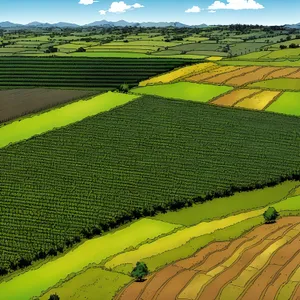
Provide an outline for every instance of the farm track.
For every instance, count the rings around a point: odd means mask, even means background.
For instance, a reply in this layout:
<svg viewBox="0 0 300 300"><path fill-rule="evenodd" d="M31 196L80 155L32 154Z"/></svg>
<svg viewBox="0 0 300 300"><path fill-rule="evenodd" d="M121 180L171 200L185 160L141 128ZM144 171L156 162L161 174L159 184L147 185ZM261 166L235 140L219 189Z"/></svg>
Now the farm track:
<svg viewBox="0 0 300 300"><path fill-rule="evenodd" d="M117 300L148 300L152 299L159 300L173 299L182 300L232 300L236 299L251 300L255 299L274 300L284 285L290 281L300 263L300 217L288 217L278 220L275 224L259 226L243 236L230 242L218 242L212 243L199 251L193 256L170 265L153 274L139 286L136 281L127 287L117 296ZM291 299L298 299L300 295L300 287L296 284ZM251 274L248 270L251 265L257 267L251 269ZM140 290L134 294L129 291ZM234 286L234 282L239 285Z"/></svg>

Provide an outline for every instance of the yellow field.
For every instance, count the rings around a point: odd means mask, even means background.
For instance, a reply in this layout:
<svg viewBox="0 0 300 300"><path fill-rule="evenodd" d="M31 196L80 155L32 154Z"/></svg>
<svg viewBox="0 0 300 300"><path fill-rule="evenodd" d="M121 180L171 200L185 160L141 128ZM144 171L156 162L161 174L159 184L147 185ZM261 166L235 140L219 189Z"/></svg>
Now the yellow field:
<svg viewBox="0 0 300 300"><path fill-rule="evenodd" d="M215 100L211 102L211 103L222 106L228 106L230 107L234 105L240 100L246 97L248 97L254 94L259 92L261 90L255 89L238 89L231 91L231 92L221 96Z"/></svg>
<svg viewBox="0 0 300 300"><path fill-rule="evenodd" d="M235 297L231 297L232 300L237 299L240 294L246 289L247 284L251 282L254 277L261 272L261 271L266 265L274 253L280 248L285 245L291 240L299 234L300 230L300 224L294 228L290 230L286 233L284 237L278 240L271 245L259 255L255 258L253 262L245 269L242 272L239 276L228 285L224 288L221 294L221 299L226 299L225 295L230 295L235 290ZM237 295L236 287L239 287L239 295Z"/></svg>
<svg viewBox="0 0 300 300"><path fill-rule="evenodd" d="M166 251L179 247L187 242L193 238L208 234L220 229L233 225L247 219L261 215L264 211L264 209L259 209L261 210L257 210L232 216L222 219L209 222L202 222L196 225L187 228L181 229L174 233L156 240L154 242L145 244L140 247L136 250L125 252L127 253L122 253L116 256L105 264L105 268L113 268L117 266L122 264L129 263L135 264L136 262L148 257L159 254Z"/></svg>
<svg viewBox="0 0 300 300"><path fill-rule="evenodd" d="M151 78L147 80L140 82L139 86L144 86L154 84L158 84L169 83L187 76L194 74L216 67L219 67L215 64L210 62L206 63L201 63L189 66L187 66L165 74Z"/></svg>
<svg viewBox="0 0 300 300"><path fill-rule="evenodd" d="M281 93L278 91L263 91L259 93L251 97L251 96L246 98L240 102L239 102L234 106L236 107L249 108L249 109L262 110L277 96Z"/></svg>
<svg viewBox="0 0 300 300"><path fill-rule="evenodd" d="M199 74L194 75L185 79L187 81L196 82L200 82L204 80L205 79L207 79L217 75L227 73L235 70L240 69L240 67L234 66L222 66L215 68L211 69L206 72Z"/></svg>
<svg viewBox="0 0 300 300"><path fill-rule="evenodd" d="M216 56L213 56L206 58L206 60L211 61L219 61L223 59L223 57Z"/></svg>

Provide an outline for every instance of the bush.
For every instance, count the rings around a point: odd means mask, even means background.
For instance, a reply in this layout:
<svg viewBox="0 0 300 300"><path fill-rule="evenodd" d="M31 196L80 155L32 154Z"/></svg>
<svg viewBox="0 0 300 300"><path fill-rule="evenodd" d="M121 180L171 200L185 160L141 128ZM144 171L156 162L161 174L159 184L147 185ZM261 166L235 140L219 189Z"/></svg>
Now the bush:
<svg viewBox="0 0 300 300"><path fill-rule="evenodd" d="M145 276L149 274L148 268L146 264L142 262L137 262L136 265L131 273L131 276L135 278L136 278L137 281L142 281Z"/></svg>
<svg viewBox="0 0 300 300"><path fill-rule="evenodd" d="M286 49L288 47L285 45L280 45L280 49Z"/></svg>
<svg viewBox="0 0 300 300"><path fill-rule="evenodd" d="M86 52L86 49L82 47L80 47L75 51L78 52Z"/></svg>
<svg viewBox="0 0 300 300"><path fill-rule="evenodd" d="M57 294L54 294L50 295L50 296L49 300L60 300L59 296Z"/></svg>
<svg viewBox="0 0 300 300"><path fill-rule="evenodd" d="M119 90L118 88L119 92L128 93L129 91L129 85L124 83L125 84L120 85Z"/></svg>
<svg viewBox="0 0 300 300"><path fill-rule="evenodd" d="M279 214L274 207L269 207L264 213L263 215L265 220L265 223L269 224L270 223L275 223L277 218L278 218Z"/></svg>

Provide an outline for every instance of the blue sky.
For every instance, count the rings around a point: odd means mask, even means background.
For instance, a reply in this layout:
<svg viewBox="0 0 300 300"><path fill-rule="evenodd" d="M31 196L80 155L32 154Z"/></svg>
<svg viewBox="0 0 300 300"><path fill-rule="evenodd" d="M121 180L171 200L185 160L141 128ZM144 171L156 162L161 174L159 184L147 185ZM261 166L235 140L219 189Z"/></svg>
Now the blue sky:
<svg viewBox="0 0 300 300"><path fill-rule="evenodd" d="M123 20L135 22L152 21L176 21L191 25L204 23L209 24L230 24L235 23L272 25L277 24L296 23L300 23L300 0L221 0L219 1L211 0L122 0L124 1L100 0L96 1L92 0L0 0L0 21L9 21L23 24L35 21L54 23L59 21L72 22L83 25L95 21L105 19L111 21Z"/></svg>

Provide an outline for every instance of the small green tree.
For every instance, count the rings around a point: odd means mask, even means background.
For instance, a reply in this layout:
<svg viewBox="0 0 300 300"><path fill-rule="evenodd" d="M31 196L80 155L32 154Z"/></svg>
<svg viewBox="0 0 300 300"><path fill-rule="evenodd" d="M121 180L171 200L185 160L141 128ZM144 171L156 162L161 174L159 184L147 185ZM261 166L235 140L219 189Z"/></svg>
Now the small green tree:
<svg viewBox="0 0 300 300"><path fill-rule="evenodd" d="M119 88L119 92L128 93L129 91L129 85L125 83L123 84L121 84Z"/></svg>
<svg viewBox="0 0 300 300"><path fill-rule="evenodd" d="M149 274L149 272L148 268L146 264L142 262L137 262L136 265L131 273L131 276L135 278L136 278L137 281L142 281L145 276Z"/></svg>
<svg viewBox="0 0 300 300"><path fill-rule="evenodd" d="M54 294L50 295L50 296L49 300L60 300L59 296L57 294Z"/></svg>
<svg viewBox="0 0 300 300"><path fill-rule="evenodd" d="M277 218L278 218L279 214L274 207L269 207L264 213L263 215L265 220L265 223L269 224L270 223L275 223Z"/></svg>

